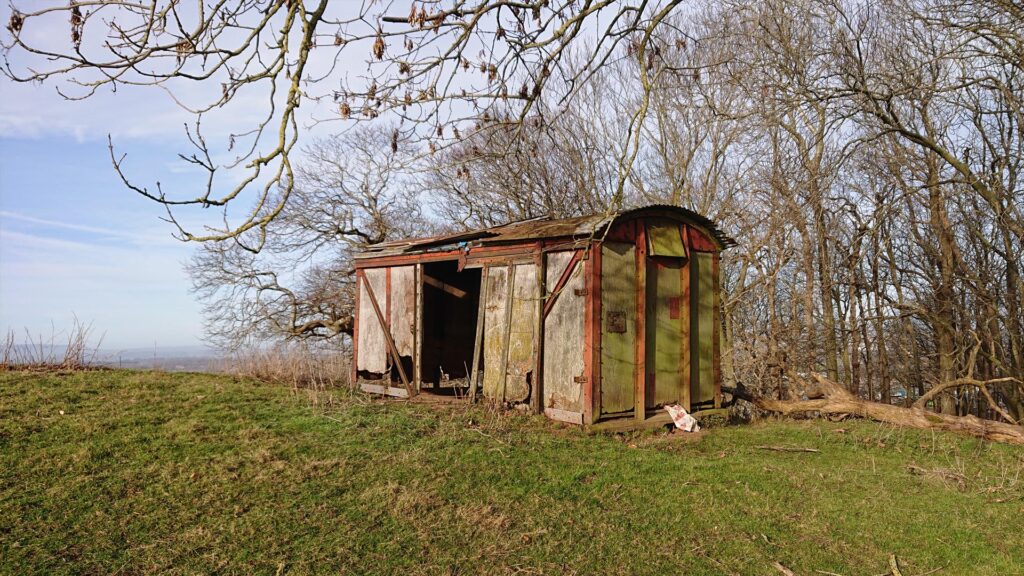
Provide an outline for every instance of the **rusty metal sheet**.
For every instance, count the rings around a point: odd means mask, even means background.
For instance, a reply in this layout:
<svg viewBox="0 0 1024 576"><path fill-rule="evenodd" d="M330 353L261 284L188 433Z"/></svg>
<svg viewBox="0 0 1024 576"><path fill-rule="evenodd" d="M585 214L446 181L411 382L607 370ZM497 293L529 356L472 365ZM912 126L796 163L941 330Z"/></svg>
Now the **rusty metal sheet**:
<svg viewBox="0 0 1024 576"><path fill-rule="evenodd" d="M403 255L421 254L425 257L441 249L463 248L472 252L474 246L517 243L558 238L569 238L586 239L595 237L614 222L623 222L633 219L666 218L693 225L704 231L721 247L735 245L734 241L721 231L712 221L701 215L679 206L653 205L615 213L601 213L562 219L553 219L544 217L510 223L499 226L418 239L406 239L371 245L356 255L357 266L364 267L372 264L367 260Z"/></svg>

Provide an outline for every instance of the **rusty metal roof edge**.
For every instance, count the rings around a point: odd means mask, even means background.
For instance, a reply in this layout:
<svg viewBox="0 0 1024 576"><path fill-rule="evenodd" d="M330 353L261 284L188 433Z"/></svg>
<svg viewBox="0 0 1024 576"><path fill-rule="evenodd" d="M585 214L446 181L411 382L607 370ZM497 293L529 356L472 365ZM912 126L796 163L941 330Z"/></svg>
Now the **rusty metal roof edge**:
<svg viewBox="0 0 1024 576"><path fill-rule="evenodd" d="M356 260L407 254L425 253L448 246L453 247L470 243L489 244L518 243L543 238L573 238L596 234L622 216L640 217L646 212L673 212L690 223L704 229L725 249L737 245L736 241L720 230L712 220L684 207L660 204L653 204L606 214L595 214L558 219L539 217L510 222L497 226L444 235L415 239L404 239L371 245L355 255ZM579 221L572 229L546 235L539 229L532 236L528 229L524 233L512 234L502 237L501 231L521 227L533 223L539 228L545 224L566 225L571 221Z"/></svg>

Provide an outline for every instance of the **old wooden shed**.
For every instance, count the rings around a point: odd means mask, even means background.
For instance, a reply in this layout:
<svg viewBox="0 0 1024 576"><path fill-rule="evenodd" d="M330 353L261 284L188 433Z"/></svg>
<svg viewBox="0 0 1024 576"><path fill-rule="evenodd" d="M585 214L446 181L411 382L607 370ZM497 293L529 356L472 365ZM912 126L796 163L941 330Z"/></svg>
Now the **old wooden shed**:
<svg viewBox="0 0 1024 576"><path fill-rule="evenodd" d="M478 396L508 404L525 404L553 419L580 424L623 418L646 420L663 405L679 403L690 410L720 406L720 322L719 253L734 243L708 219L684 208L656 205L621 212L562 219L540 218L456 234L375 244L356 256L357 291L355 332L353 338L353 379L366 391L405 397L422 392Z"/></svg>

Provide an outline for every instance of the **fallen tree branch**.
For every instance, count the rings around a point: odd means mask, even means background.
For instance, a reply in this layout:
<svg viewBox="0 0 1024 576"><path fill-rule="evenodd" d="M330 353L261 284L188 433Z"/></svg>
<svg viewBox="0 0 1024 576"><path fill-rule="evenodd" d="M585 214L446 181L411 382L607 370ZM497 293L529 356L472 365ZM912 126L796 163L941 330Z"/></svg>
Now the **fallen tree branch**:
<svg viewBox="0 0 1024 576"><path fill-rule="evenodd" d="M823 415L851 414L881 422L921 429L934 429L955 432L989 440L1020 445L1024 445L1024 427L1017 425L978 418L972 415L960 416L930 412L919 406L903 407L858 399L838 384L818 374L812 374L813 379L817 382L824 397L810 400L779 400L763 397L740 384L733 388L723 386L722 390L737 398L745 400L766 411L786 415L816 412Z"/></svg>
<svg viewBox="0 0 1024 576"><path fill-rule="evenodd" d="M781 452L793 452L816 453L820 453L820 450L806 447L798 447L776 446L763 445L756 447L760 449Z"/></svg>

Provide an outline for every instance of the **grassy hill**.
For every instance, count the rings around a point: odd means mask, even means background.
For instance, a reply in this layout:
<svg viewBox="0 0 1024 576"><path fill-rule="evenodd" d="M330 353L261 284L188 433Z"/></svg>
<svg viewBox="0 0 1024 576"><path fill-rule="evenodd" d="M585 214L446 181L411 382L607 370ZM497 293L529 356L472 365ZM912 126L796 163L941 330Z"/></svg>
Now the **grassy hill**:
<svg viewBox="0 0 1024 576"><path fill-rule="evenodd" d="M237 574L779 574L776 561L798 574L878 574L886 572L888 555L896 553L906 574L1024 574L1024 451L950 435L916 432L862 422L776 422L715 428L695 437L649 433L626 436L593 436L531 416L475 408L374 401L342 391L296 391L223 376L114 371L63 373L0 373L0 570L10 574L208 573ZM801 446L821 452L774 452L760 446Z"/></svg>

